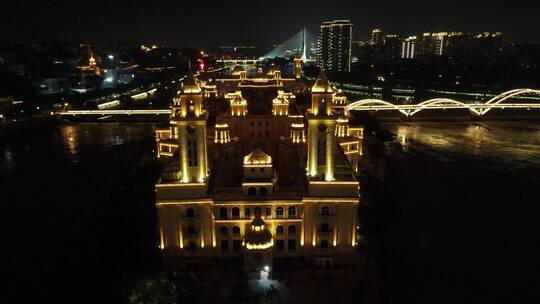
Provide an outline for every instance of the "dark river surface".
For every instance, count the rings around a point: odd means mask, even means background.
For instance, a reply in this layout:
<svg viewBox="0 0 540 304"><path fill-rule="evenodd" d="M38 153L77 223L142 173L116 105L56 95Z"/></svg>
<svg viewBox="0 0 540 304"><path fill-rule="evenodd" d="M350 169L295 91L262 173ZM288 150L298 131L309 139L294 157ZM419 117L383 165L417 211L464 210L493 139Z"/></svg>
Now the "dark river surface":
<svg viewBox="0 0 540 304"><path fill-rule="evenodd" d="M511 303L521 303L526 296L537 296L540 248L538 226L540 195L540 124L534 122L490 123L416 123L383 125L397 134L397 141L402 144L403 151L394 151L388 162L386 189L396 199L398 214L396 221L388 225L382 260L385 264L384 289L388 296L384 300L389 303L456 303L485 301ZM0 183L7 236L4 247L8 254L7 266L14 274L9 276L16 290L22 287L23 292L16 294L21 300L36 301L65 298L75 302L119 302L131 277L157 269L158 261L155 212L153 205L153 183L156 178L157 167L150 164L154 153L154 126L150 124L108 124L70 124L44 128L19 138L3 139L0 145Z"/></svg>
<svg viewBox="0 0 540 304"><path fill-rule="evenodd" d="M397 219L385 230L386 242L383 258L387 297L387 302L444 303L524 303L527 298L538 297L540 263L538 257L540 253L538 215L540 211L540 122L489 123L419 123L387 125L383 127L395 132L403 150L394 151L389 159L386 180L386 188L393 196L397 205Z"/></svg>

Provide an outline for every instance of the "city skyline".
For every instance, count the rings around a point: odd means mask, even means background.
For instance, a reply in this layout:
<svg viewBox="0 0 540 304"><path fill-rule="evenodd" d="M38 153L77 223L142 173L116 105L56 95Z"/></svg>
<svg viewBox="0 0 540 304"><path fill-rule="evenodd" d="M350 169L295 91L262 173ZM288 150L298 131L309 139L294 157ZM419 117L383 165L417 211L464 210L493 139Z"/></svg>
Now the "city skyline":
<svg viewBox="0 0 540 304"><path fill-rule="evenodd" d="M0 34L4 43L17 42L31 42L51 40L72 41L151 41L178 46L216 47L222 44L247 43L265 47L284 41L293 33L304 27L317 34L320 22L337 19L348 19L355 24L354 39L367 38L372 28L383 28L385 32L406 35L410 33L448 31L481 32L495 31L504 33L506 42L540 42L535 34L540 28L532 14L540 8L540 4L514 1L512 6L507 5L507 1L497 0L486 3L471 3L459 0L449 4L433 4L423 0L396 3L388 1L377 3L370 1L360 3L342 0L330 4L322 1L313 1L308 4L279 1L270 6L265 3L240 1L234 7L221 3L213 3L206 9L195 3L174 3L170 2L132 6L122 1L111 3L96 1L87 4L80 9L81 3L58 1L53 4L38 3L31 5L26 1L6 4L6 11L10 12L0 22ZM519 13L520 18L509 18Z"/></svg>

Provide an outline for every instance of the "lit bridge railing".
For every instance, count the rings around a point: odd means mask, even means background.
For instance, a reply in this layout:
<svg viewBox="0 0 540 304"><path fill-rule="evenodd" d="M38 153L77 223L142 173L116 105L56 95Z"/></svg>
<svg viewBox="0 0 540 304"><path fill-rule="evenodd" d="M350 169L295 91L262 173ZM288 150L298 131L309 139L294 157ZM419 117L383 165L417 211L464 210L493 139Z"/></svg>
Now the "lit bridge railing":
<svg viewBox="0 0 540 304"><path fill-rule="evenodd" d="M406 116L412 116L423 110L429 110L466 109L479 116L484 115L493 109L540 109L540 97L538 102L534 103L506 103L506 101L519 95L533 95L540 96L540 90L526 89L516 89L499 95L484 103L467 103L451 99L441 98L432 99L418 104L397 105L392 103L377 99L367 99L354 102L347 106L347 110L366 111L398 111Z"/></svg>
<svg viewBox="0 0 540 304"><path fill-rule="evenodd" d="M127 116L134 115L171 115L171 109L147 109L145 110L71 110L58 113L63 116L69 116L90 115L129 115Z"/></svg>
<svg viewBox="0 0 540 304"><path fill-rule="evenodd" d="M227 64L246 65L253 65L258 63L262 61L259 59L219 59L215 62Z"/></svg>

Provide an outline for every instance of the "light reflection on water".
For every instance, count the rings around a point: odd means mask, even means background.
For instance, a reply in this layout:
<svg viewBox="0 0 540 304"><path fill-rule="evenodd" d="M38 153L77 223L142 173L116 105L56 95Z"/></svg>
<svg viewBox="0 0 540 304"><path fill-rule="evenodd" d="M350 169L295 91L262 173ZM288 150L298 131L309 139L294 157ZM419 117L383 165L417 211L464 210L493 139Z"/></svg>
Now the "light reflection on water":
<svg viewBox="0 0 540 304"><path fill-rule="evenodd" d="M79 146L80 142L78 129L72 125L67 125L60 129L61 136L66 152L70 155L72 162L79 162L76 156L79 150Z"/></svg>
<svg viewBox="0 0 540 304"><path fill-rule="evenodd" d="M87 164L97 157L103 155L108 160L124 159L125 155L134 152L130 150L126 151L128 143L153 138L153 124L147 124L125 124L65 124L63 125L37 130L33 133L0 141L0 179L6 176L24 175L36 170L48 170L56 173L61 171L61 166L73 166L68 168L73 171L78 165ZM101 166L100 162L90 165Z"/></svg>
<svg viewBox="0 0 540 304"><path fill-rule="evenodd" d="M471 156L510 163L533 164L540 165L540 124L533 122L518 122L512 123L489 122L485 123L412 123L383 125L384 127L397 134L397 140L403 145L405 152L413 149L425 151L429 149L433 149L439 152L445 152L443 157L462 156Z"/></svg>

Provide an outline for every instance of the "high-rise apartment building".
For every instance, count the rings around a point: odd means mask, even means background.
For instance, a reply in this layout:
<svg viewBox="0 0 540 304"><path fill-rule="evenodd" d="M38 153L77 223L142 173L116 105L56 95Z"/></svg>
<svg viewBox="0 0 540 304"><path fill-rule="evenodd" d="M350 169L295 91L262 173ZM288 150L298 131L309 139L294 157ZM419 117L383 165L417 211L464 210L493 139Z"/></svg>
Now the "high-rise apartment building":
<svg viewBox="0 0 540 304"><path fill-rule="evenodd" d="M399 58L401 54L401 42L400 37L394 34L388 34L390 35L385 35L384 42L384 46L383 51L385 60L391 60L397 58Z"/></svg>
<svg viewBox="0 0 540 304"><path fill-rule="evenodd" d="M445 55L447 52L448 41L449 42L448 38L452 33L443 32L435 33L431 33L423 33L422 39L421 44L422 42L421 51L422 55L429 56L438 56Z"/></svg>
<svg viewBox="0 0 540 304"><path fill-rule="evenodd" d="M331 71L350 72L351 66L351 56L352 32L353 24L348 20L333 20L335 21L325 22L321 25L319 38L318 41L317 64L320 68Z"/></svg>
<svg viewBox="0 0 540 304"><path fill-rule="evenodd" d="M374 45L380 45L384 44L384 35L382 29L376 28L377 29L373 29L371 35L371 44Z"/></svg>
<svg viewBox="0 0 540 304"><path fill-rule="evenodd" d="M405 38L402 43L402 53L401 58L407 59L411 59L415 58L415 55L417 51L417 37L415 36L410 36L406 38Z"/></svg>

